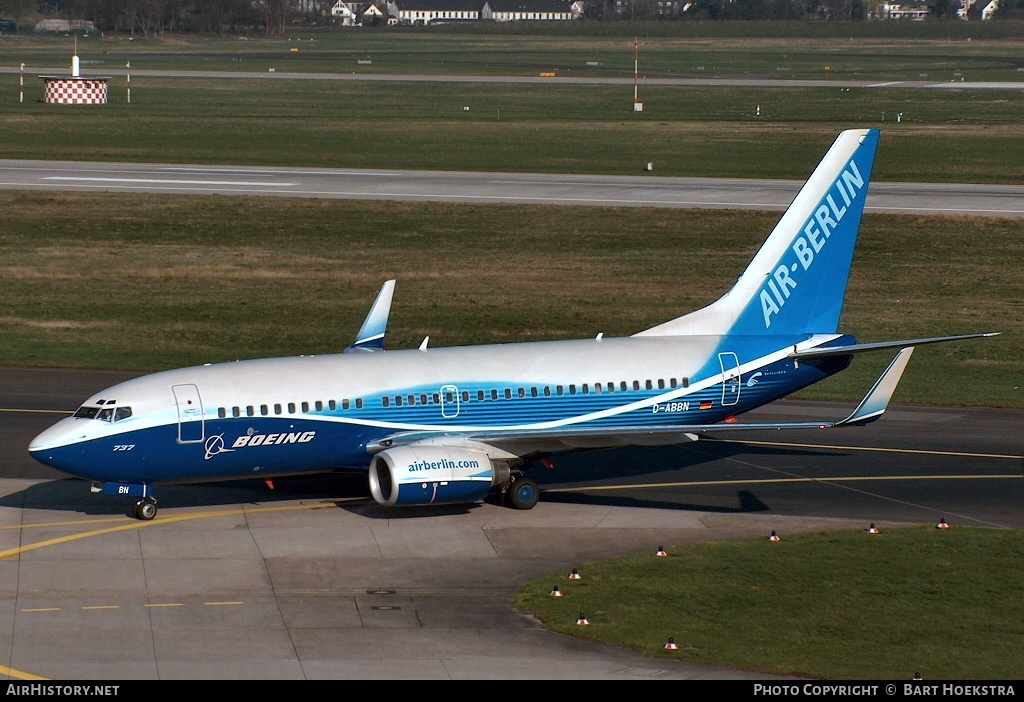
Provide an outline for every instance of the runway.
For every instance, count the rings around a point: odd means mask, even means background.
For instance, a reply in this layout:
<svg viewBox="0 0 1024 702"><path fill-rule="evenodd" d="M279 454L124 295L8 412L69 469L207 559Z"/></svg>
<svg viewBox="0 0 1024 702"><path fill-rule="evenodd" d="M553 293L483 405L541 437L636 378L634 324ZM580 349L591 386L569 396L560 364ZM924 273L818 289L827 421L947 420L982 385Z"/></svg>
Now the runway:
<svg viewBox="0 0 1024 702"><path fill-rule="evenodd" d="M804 181L640 176L607 176L267 167L207 166L159 164L0 160L0 189L105 192L133 192L206 195L211 194L283 197L425 201L643 207L786 210ZM1024 187L974 184L871 183L866 211L875 213L946 214L1013 217L1024 216Z"/></svg>
<svg viewBox="0 0 1024 702"><path fill-rule="evenodd" d="M0 188L8 189L247 195L285 197L540 204L784 210L796 195L803 181L712 178L661 178L650 176L594 176L535 174L340 169L260 168L182 165L0 160ZM867 208L868 212L1024 216L1024 187L1014 186L904 183L872 183Z"/></svg>
<svg viewBox="0 0 1024 702"><path fill-rule="evenodd" d="M678 447L608 451L565 458L554 469L533 471L543 491L540 505L524 513L493 504L389 510L373 504L360 480L309 479L279 482L272 491L258 481L160 489L161 512L152 523L129 519L122 499L89 494L88 485L34 463L24 451L29 439L93 392L132 375L119 372L0 368L0 576L7 676L86 680L255 679L761 679L767 676L644 656L553 634L510 609L510 596L519 584L542 576L557 578L593 560L665 546L669 549L697 541L811 531L931 523L943 517L952 525L1024 528L1021 441L1024 411L897 406L869 427L841 430L744 434L744 442L707 440ZM764 419L840 416L848 406L785 401L750 417Z"/></svg>

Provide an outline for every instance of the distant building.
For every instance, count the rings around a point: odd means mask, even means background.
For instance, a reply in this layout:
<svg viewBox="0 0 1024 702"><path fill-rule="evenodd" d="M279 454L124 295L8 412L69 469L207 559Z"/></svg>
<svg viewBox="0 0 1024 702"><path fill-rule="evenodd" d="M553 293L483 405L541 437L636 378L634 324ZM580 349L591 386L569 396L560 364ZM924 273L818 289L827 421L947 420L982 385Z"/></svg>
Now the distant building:
<svg viewBox="0 0 1024 702"><path fill-rule="evenodd" d="M441 22L452 22L475 21L480 19L480 5L479 0L389 0L387 7L389 16L397 18L400 24L407 25L422 25Z"/></svg>
<svg viewBox="0 0 1024 702"><path fill-rule="evenodd" d="M491 20L497 22L520 21L569 21L582 18L584 9L582 0L487 0L481 8L480 15L481 20Z"/></svg>
<svg viewBox="0 0 1024 702"><path fill-rule="evenodd" d="M65 32L94 33L98 32L93 21L79 20L49 19L45 19L40 21L34 26L34 31L39 32Z"/></svg>
<svg viewBox="0 0 1024 702"><path fill-rule="evenodd" d="M904 20L925 20L928 16L930 11L927 5L902 3L893 3L885 2L881 7L881 15L883 19Z"/></svg>
<svg viewBox="0 0 1024 702"><path fill-rule="evenodd" d="M338 0L331 8L330 12L331 16L341 21L342 26L350 26L358 23L358 12L360 3L348 2L344 0Z"/></svg>
<svg viewBox="0 0 1024 702"><path fill-rule="evenodd" d="M960 18L970 21L986 21L992 18L993 13L999 8L999 0L962 0L962 7L957 13Z"/></svg>

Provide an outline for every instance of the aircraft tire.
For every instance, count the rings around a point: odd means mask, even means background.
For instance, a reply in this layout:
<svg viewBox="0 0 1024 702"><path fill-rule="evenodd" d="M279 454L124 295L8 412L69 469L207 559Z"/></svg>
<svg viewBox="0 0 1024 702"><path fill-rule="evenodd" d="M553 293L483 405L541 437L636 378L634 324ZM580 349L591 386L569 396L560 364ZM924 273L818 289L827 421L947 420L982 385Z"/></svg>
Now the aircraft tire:
<svg viewBox="0 0 1024 702"><path fill-rule="evenodd" d="M144 498L137 501L136 500L134 512L136 518L143 521L149 521L155 518L157 511L156 502L150 498Z"/></svg>
<svg viewBox="0 0 1024 702"><path fill-rule="evenodd" d="M513 481L506 494L507 505L515 509L524 510L532 509L539 502L539 489L535 482L528 478L521 477Z"/></svg>

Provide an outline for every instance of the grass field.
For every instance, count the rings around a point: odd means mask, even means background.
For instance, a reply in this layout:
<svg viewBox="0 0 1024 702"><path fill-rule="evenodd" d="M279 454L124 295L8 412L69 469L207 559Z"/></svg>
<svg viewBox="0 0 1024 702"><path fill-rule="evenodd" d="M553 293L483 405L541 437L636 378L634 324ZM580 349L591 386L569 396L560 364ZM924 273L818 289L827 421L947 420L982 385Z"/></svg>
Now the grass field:
<svg viewBox="0 0 1024 702"><path fill-rule="evenodd" d="M858 79L882 82L922 78L955 86L958 80L1019 80L1022 90L972 91L949 89L639 86L644 112L633 113L633 85L509 84L314 80L194 79L133 75L130 105L124 75L112 77L110 105L80 108L42 104L42 84L31 68L69 65L70 39L0 37L0 62L30 66L22 104L17 73L0 74L0 157L463 170L635 174L652 161L658 175L804 178L838 131L853 126L884 128L885 134L876 169L876 180L1024 183L1024 166L1018 157L1024 94L1018 38L917 37L896 42L890 37L855 37L846 43L818 36L783 40L762 35L757 37L652 36L644 46L644 70L654 75ZM188 69L322 73L535 75L552 69L560 74L632 78L633 52L622 36L403 31L314 33L304 45L299 34L280 39L86 39L78 48L88 70Z"/></svg>
<svg viewBox="0 0 1024 702"><path fill-rule="evenodd" d="M77 366L153 370L236 358L340 351L350 343L382 281L399 279L388 345L408 349L430 334L433 345L455 345L631 334L709 303L727 290L779 217L771 213L660 209L420 204L354 201L31 193L1 192L0 268L6 293L0 303L0 363L11 365ZM867 215L844 313L844 329L865 341L987 331L1004 332L997 338L920 349L900 387L896 401L1024 407L1023 284L1016 261L1024 260L1024 220ZM852 369L807 392L809 397L857 399L888 358L874 354L858 359Z"/></svg>
<svg viewBox="0 0 1024 702"><path fill-rule="evenodd" d="M887 530L878 535L847 531L785 537L781 543L769 543L767 539L696 544L668 549L666 558L649 552L580 567L581 580L568 580L565 573L554 573L522 587L514 602L559 633L620 645L649 655L778 674L842 680L908 680L919 671L926 680L1020 680L1024 673L1019 647L1024 634L1024 600L1019 595L1018 575L1024 565L1024 536L1021 532L963 528L940 532L930 526ZM679 650L663 648L671 636ZM586 615L587 626L576 624L581 614ZM550 597L555 585L564 596Z"/></svg>

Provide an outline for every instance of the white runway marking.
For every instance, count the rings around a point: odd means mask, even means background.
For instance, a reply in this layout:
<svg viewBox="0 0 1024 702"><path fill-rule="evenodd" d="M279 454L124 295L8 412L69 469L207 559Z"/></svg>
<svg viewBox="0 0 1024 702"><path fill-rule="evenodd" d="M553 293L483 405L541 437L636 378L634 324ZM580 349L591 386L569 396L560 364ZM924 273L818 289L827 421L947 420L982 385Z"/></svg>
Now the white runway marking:
<svg viewBox="0 0 1024 702"><path fill-rule="evenodd" d="M44 180L103 182L153 184L198 185L233 186L293 187L299 183L269 182L225 181L191 180L154 179L122 178L98 177L80 177L51 176L42 178Z"/></svg>

